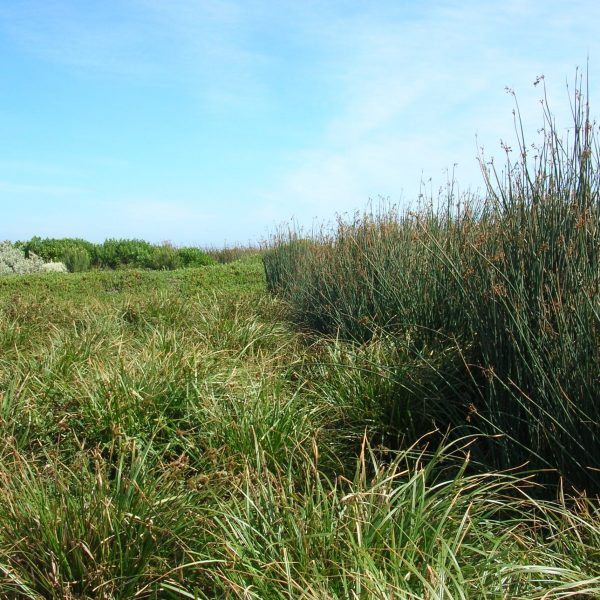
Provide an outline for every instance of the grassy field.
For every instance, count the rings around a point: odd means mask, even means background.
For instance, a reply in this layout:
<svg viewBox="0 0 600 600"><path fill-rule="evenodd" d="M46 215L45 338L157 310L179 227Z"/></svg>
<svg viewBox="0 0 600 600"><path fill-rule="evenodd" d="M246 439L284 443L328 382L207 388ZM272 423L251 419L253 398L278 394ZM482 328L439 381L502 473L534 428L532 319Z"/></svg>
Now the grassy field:
<svg viewBox="0 0 600 600"><path fill-rule="evenodd" d="M308 239L295 230L279 236L259 255L247 248L210 251L210 265L176 269L198 253L186 248L174 263L171 245L152 249L156 271L129 269L0 276L0 599L85 599L184 598L405 600L600 598L600 151L583 96L574 96L572 138L563 144L548 112L543 143L533 152L521 137L516 162L507 154L506 176L498 175L493 164L484 164L486 198L456 198L451 185L440 203L425 203L413 212L388 209L358 216ZM39 247L73 260L72 271L78 271L84 240L34 240ZM119 250L122 268L149 246L138 240L112 241L101 248Z"/></svg>
<svg viewBox="0 0 600 600"><path fill-rule="evenodd" d="M286 325L289 307L266 293L261 257L246 257L239 262L171 272L121 271L3 277L0 282L0 598L307 598L522 598L597 597L600 593L600 517L597 502L583 496L540 499L533 484L517 473L483 472L471 465L468 439L450 441L432 434L392 452L383 445L389 436L382 399L396 397L401 392L398 347L383 336L360 345L299 332Z"/></svg>

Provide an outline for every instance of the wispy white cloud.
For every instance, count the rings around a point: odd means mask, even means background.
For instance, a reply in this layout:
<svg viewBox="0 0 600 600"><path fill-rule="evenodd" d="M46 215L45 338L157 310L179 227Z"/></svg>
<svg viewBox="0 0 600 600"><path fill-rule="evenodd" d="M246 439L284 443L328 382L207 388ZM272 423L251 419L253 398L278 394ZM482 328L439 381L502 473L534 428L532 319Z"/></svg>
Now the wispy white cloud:
<svg viewBox="0 0 600 600"><path fill-rule="evenodd" d="M536 76L546 73L549 93L560 118L568 114L568 102L563 79L573 75L576 65L584 66L587 51L600 57L600 45L594 30L600 8L593 2L565 3L517 0L508 3L482 2L438 2L425 4L416 14L407 8L411 3L382 4L382 10L370 9L353 17L339 16L320 29L330 53L328 68L339 89L336 110L312 149L290 155L291 167L272 181L272 188L263 190L264 214L283 216L292 214L308 220L362 207L369 199L382 195L414 202L417 198L422 174L434 179L434 190L443 184L457 162L457 180L466 188L483 187L477 160L477 143L485 145L487 154L500 154L499 139L513 139L512 97L504 93L505 84L517 92L527 133L531 140L541 123L540 88L532 85ZM585 18L573 19L578 10ZM385 8L395 13L391 19Z"/></svg>
<svg viewBox="0 0 600 600"><path fill-rule="evenodd" d="M243 3L224 0L210 0L199 2L148 0L126 0L120 3L103 3L81 4L63 0L24 0L0 8L0 30L17 42L21 47L41 60L77 69L88 77L96 75L115 76L152 84L177 84L195 92L200 100L213 107L221 109L239 105L242 101L263 100L267 87L260 82L260 68L269 58L249 43L252 31L251 21Z"/></svg>
<svg viewBox="0 0 600 600"><path fill-rule="evenodd" d="M73 196L80 196L89 194L89 190L84 188L66 185L40 184L27 184L0 180L0 193L10 194L12 196Z"/></svg>

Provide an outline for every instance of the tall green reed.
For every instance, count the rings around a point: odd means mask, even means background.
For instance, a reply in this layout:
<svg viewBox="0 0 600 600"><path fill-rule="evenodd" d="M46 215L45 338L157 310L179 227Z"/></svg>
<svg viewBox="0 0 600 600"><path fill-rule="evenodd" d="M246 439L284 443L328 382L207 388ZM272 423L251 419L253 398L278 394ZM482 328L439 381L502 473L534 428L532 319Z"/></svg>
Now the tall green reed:
<svg viewBox="0 0 600 600"><path fill-rule="evenodd" d="M393 208L359 215L349 222L339 221L335 228L298 248L297 232L278 239L265 259L268 286L289 302L293 319L305 327L364 343L381 330L412 341L417 352L429 347L438 352L457 345L462 352L464 387L456 394L456 386L449 386L448 419L454 425L495 435L481 448L486 460L493 467L507 467L528 462L533 466L554 469L576 486L599 490L600 423L600 348L597 341L600 330L600 156L595 127L579 79L572 99L572 139L563 140L545 98L543 136L538 146L528 147L516 105L517 156L514 160L507 145L505 172L499 173L493 163L481 162L487 192L485 197L457 196L451 183L437 204L431 201L412 212Z"/></svg>

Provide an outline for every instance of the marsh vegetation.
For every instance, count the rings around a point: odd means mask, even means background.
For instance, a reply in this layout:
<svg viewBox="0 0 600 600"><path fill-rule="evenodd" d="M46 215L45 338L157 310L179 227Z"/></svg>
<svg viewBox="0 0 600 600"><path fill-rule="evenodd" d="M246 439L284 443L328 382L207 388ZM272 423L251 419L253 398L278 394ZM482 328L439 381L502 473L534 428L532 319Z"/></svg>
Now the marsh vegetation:
<svg viewBox="0 0 600 600"><path fill-rule="evenodd" d="M485 198L456 197L451 184L440 200L426 199L411 212L388 207L347 219L313 236L290 230L275 236L261 254L241 248L235 260L182 269L155 271L128 269L0 277L0 596L8 598L191 598L322 599L600 598L600 213L597 126L590 121L586 100L578 89L573 99L573 124L567 141L561 138L548 111L542 143L533 149L520 137L502 175L484 162Z"/></svg>

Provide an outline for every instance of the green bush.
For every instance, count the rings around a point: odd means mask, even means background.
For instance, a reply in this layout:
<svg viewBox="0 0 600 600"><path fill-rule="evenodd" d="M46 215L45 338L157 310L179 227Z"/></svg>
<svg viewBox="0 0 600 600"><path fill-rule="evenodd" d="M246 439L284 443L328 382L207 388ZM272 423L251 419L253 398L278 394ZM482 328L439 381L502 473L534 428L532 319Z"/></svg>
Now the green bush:
<svg viewBox="0 0 600 600"><path fill-rule="evenodd" d="M19 242L20 247L24 250L27 257L31 253L41 257L46 261L61 262L65 263L71 272L87 270L95 260L97 252L97 245L80 238L64 238L60 239L48 238L41 238L36 236L25 242Z"/></svg>
<svg viewBox="0 0 600 600"><path fill-rule="evenodd" d="M65 250L62 255L62 261L70 272L81 272L89 270L91 263L91 258L89 252L83 248L72 247Z"/></svg>
<svg viewBox="0 0 600 600"><path fill-rule="evenodd" d="M159 246L154 246L152 256L150 261L146 266L154 270L173 270L179 267L180 262L177 251L168 241Z"/></svg>
<svg viewBox="0 0 600 600"><path fill-rule="evenodd" d="M108 239L102 244L95 244L79 238L66 238L58 239L36 237L26 241L15 242L14 247L23 251L26 257L35 255L46 261L64 263L70 272L88 271L91 267L112 269L127 268L134 268L158 270L172 270L182 267L198 267L216 264L217 260L199 248L193 247L176 248L169 241L157 246L140 239Z"/></svg>
<svg viewBox="0 0 600 600"><path fill-rule="evenodd" d="M91 266L115 269L123 267L148 268L154 268L154 257L156 250L160 248L142 240L124 240L108 239L102 244L98 245L79 238L45 239L36 236L26 242L18 242L28 256L30 252L48 261L63 261L71 272L88 270Z"/></svg>
<svg viewBox="0 0 600 600"><path fill-rule="evenodd" d="M100 247L98 251L98 261L101 266L113 269L126 267L133 268L150 268L153 260L154 250L153 245L143 240L133 239L107 239Z"/></svg>
<svg viewBox="0 0 600 600"><path fill-rule="evenodd" d="M199 248L193 247L183 247L176 250L180 266L185 267L200 267L215 264L216 260Z"/></svg>

